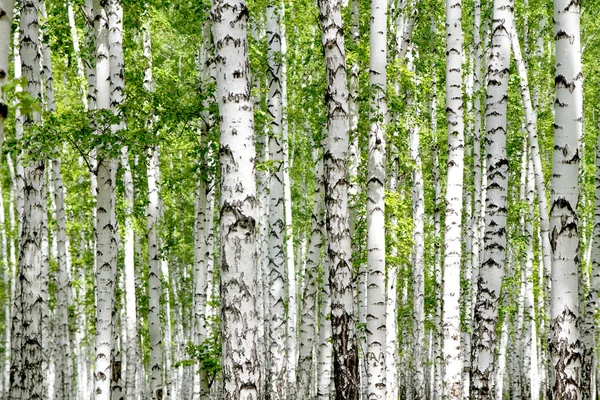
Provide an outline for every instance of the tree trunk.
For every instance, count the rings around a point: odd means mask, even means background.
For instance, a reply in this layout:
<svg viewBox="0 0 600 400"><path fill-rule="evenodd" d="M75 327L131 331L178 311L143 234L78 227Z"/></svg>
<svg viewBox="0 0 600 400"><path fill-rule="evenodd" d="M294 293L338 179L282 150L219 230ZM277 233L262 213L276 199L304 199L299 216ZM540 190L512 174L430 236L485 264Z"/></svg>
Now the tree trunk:
<svg viewBox="0 0 600 400"><path fill-rule="evenodd" d="M33 159L23 171L23 187L27 187L22 211L19 215L20 222L18 271L16 276L12 321L10 389L9 399L19 400L33 398L45 398L47 394L44 365L44 325L48 322L43 320L47 315L44 310L47 299L47 278L44 274L45 257L43 248L47 230L45 174L45 161L35 161L35 155L32 154ZM41 100L41 80L39 57L38 27L40 4L36 1L24 1L21 6L20 35L20 52L22 66L27 83L25 90L37 101ZM23 127L27 128L33 123L41 121L39 113L35 112L30 116L22 116Z"/></svg>
<svg viewBox="0 0 600 400"><path fill-rule="evenodd" d="M347 157L349 137L348 95L344 40L341 13L341 0L318 0L322 29L322 42L324 49L327 83L326 95L328 111L327 126L328 131L324 157L327 241L328 245L327 252L329 258L330 272L329 280L331 292L331 319L333 342L333 376L336 400L358 399L360 390L358 367L358 355L354 314L354 290L351 260L351 245L349 231L349 220L347 178Z"/></svg>
<svg viewBox="0 0 600 400"><path fill-rule="evenodd" d="M161 331L162 327L160 316L161 280L160 259L157 230L160 208L156 173L159 160L157 148L153 148L148 151L148 164L147 168L148 184L148 201L147 218L148 240L148 263L149 311L148 320L150 339L150 368L151 372L150 381L151 391L153 400L166 398L163 387L163 366L162 335Z"/></svg>
<svg viewBox="0 0 600 400"><path fill-rule="evenodd" d="M319 265L321 264L321 251L323 244L324 223L323 202L323 164L322 157L318 157L315 176L316 180L310 238L304 283L304 292L302 298L302 315L300 329L299 355L297 372L298 396L303 399L313 399L313 358L316 334L316 323L318 298L317 294L318 282L317 283Z"/></svg>
<svg viewBox="0 0 600 400"><path fill-rule="evenodd" d="M462 361L460 355L460 290L461 232L464 156L464 127L462 105L462 49L463 41L462 36L461 17L462 5L461 0L447 0L446 7L446 111L448 135L448 172L446 196L445 241L443 285L443 317L442 321L443 331L443 374L442 399L454 400L461 398L461 383Z"/></svg>
<svg viewBox="0 0 600 400"><path fill-rule="evenodd" d="M248 11L244 0L213 0L212 16L214 41L216 50L217 83L221 136L220 146L221 184L220 230L221 236L221 306L222 341L223 398L235 400L260 398L260 370L258 356L258 321L257 287L259 283L256 266L255 229L257 221L255 175L255 148L253 138L253 111L250 87L247 35Z"/></svg>
<svg viewBox="0 0 600 400"><path fill-rule="evenodd" d="M384 121L387 113L387 106L385 101L386 83L387 0L375 0L371 2L370 35L370 84L372 89L371 118L372 122L369 137L369 152L367 190L367 247L368 251L367 300L367 333L366 372L368 397L374 399L384 399L386 394L386 369L385 350L386 336L385 313L385 209L384 201L386 174L386 157Z"/></svg>
<svg viewBox="0 0 600 400"><path fill-rule="evenodd" d="M512 0L494 0L492 49L488 67L486 105L486 142L487 176L484 251L479 273L474 314L475 325L473 335L473 376L471 384L471 396L476 400L493 398L492 375L496 369L494 358L496 346L496 332L498 317L498 304L503 275L506 263L507 227L508 165L506 151L508 81L508 71L510 63L510 29L512 22Z"/></svg>
<svg viewBox="0 0 600 400"><path fill-rule="evenodd" d="M580 330L581 317L579 299L579 275L581 271L579 249L579 225L577 207L579 196L579 143L582 132L582 83L583 79L580 55L580 3L566 0L554 0L554 29L556 62L555 83L555 113L551 203L550 216L550 242L552 250L552 286L551 317L553 330L550 345L551 358L554 369L553 397L557 399L578 398L589 398L581 390L581 384L582 358L586 349L582 348Z"/></svg>
<svg viewBox="0 0 600 400"><path fill-rule="evenodd" d="M267 74L268 87L267 110L271 120L271 129L269 142L270 158L273 163L270 179L270 190L269 219L270 232L269 239L269 257L270 261L269 274L269 358L268 389L265 394L267 399L280 400L284 399L286 394L285 348L286 330L285 307L285 266L284 247L285 239L283 169L283 119L281 73L281 9L279 5L279 0L272 0L267 7L267 41L268 45L267 56L268 63Z"/></svg>

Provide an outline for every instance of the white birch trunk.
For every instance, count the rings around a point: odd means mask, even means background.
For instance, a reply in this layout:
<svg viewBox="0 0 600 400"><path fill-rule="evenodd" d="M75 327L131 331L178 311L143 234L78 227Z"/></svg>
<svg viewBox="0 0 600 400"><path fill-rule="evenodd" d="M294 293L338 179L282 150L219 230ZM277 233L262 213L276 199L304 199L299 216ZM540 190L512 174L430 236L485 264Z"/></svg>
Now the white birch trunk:
<svg viewBox="0 0 600 400"><path fill-rule="evenodd" d="M258 284L255 228L257 222L255 172L254 120L250 84L247 36L248 11L244 0L213 0L212 15L214 41L216 50L217 82L221 136L220 146L221 182L220 229L221 239L221 306L223 391L220 397L235 400L260 398L260 372L258 356L258 319L257 288Z"/></svg>
<svg viewBox="0 0 600 400"><path fill-rule="evenodd" d="M504 387L506 372L506 362L507 358L506 355L508 343L508 320L505 318L502 322L500 341L498 348L497 361L496 367L492 372L492 377L493 382L489 385L492 390L489 396L494 399L504 399Z"/></svg>
<svg viewBox="0 0 600 400"><path fill-rule="evenodd" d="M512 24L512 0L494 0L493 31L491 55L488 66L486 105L486 142L487 176L484 250L479 273L474 314L475 325L472 342L473 350L473 369L471 387L471 395L475 400L492 398L494 394L492 386L492 375L496 369L494 359L496 345L496 327L498 319L498 305L502 280L506 263L507 229L508 165L506 148L508 86L508 73L510 62L510 28Z"/></svg>
<svg viewBox="0 0 600 400"><path fill-rule="evenodd" d="M549 222L547 201L545 184L538 141L537 124L537 114L533 106L529 86L527 68L523 59L517 33L514 24L512 24L511 31L511 41L514 58L518 73L522 99L524 107L527 133L528 133L529 147L534 169L535 185L537 193L542 244L543 271L551 271L551 252L549 236Z"/></svg>
<svg viewBox="0 0 600 400"><path fill-rule="evenodd" d="M581 315L579 297L579 274L581 273L579 247L579 225L577 207L579 196L579 143L582 132L582 78L580 43L580 3L563 0L555 0L554 13L554 30L556 63L555 82L555 109L554 140L550 218L550 240L552 251L552 285L551 318L553 330L550 343L550 353L554 370L553 397L557 399L582 398L581 385L581 372L583 351L580 332Z"/></svg>
<svg viewBox="0 0 600 400"><path fill-rule="evenodd" d="M318 157L315 176L316 180L310 237L304 282L304 292L302 298L302 315L300 329L299 353L297 375L298 389L297 394L301 399L314 399L313 386L313 354L315 354L315 344L317 336L317 329L318 281L317 283L319 265L321 265L321 251L323 244L324 223L323 200L323 164L322 157Z"/></svg>
<svg viewBox="0 0 600 400"><path fill-rule="evenodd" d="M325 177L326 223L330 274L329 278L331 293L331 319L333 346L333 378L337 399L341 400L358 398L360 390L358 367L358 355L355 323L354 318L354 289L351 259L351 245L349 231L349 218L347 184L347 159L349 136L348 92L344 41L340 0L318 0L322 25L322 35L327 81L327 103L328 111L327 128L328 132L326 142L324 158Z"/></svg>
<svg viewBox="0 0 600 400"><path fill-rule="evenodd" d="M109 400L111 396L111 381L112 377L111 358L113 343L112 333L113 325L112 315L115 285L117 253L116 198L116 175L117 163L109 157L99 153L105 150L100 148L98 156L96 171L97 183L96 192L96 223L95 227L96 253L95 261L96 265L96 323L94 383L94 400ZM110 109L110 75L108 29L108 21L106 11L100 1L95 0L93 5L95 18L96 56L95 86L96 92L96 109Z"/></svg>
<svg viewBox="0 0 600 400"><path fill-rule="evenodd" d="M108 0L104 6L107 14L108 22L109 61L110 75L110 108L113 114L118 118L118 122L111 125L111 133L116 136L125 128L124 116L120 108L124 103L124 65L123 42L123 11L120 0ZM116 319L113 325L113 346L111 350L111 399L116 400L122 399L123 379L122 373L121 347L119 343L121 321L115 308L113 315ZM131 227L129 230L126 222L125 236L125 263L133 263L133 250L132 246L133 240ZM125 203L132 204L133 183L127 171L126 164L124 169ZM113 272L115 279L117 276L116 264ZM113 307L117 306L114 299ZM123 158L127 156L126 149ZM113 290L113 296L117 295Z"/></svg>
<svg viewBox="0 0 600 400"><path fill-rule="evenodd" d="M420 150L420 128L417 122L409 117L409 157L413 164L412 177L413 186L412 190L413 246L412 269L412 307L412 372L413 388L412 399L417 400L424 400L426 395L425 390L425 372L424 368L425 332L424 328L425 314L424 304L425 284L424 211L424 198L423 175ZM414 94L409 92L408 104L412 112L419 115L419 108L413 98ZM412 54L408 54L408 69L414 73L415 69L412 59ZM392 315L395 320L396 312ZM394 337L398 334L394 331Z"/></svg>
<svg viewBox="0 0 600 400"><path fill-rule="evenodd" d="M3 39L0 42L0 150L2 150L4 141L4 121L8 114L8 105L6 101L6 97L2 90L7 81L8 73L10 48L11 46L11 30L14 4L14 0L0 0L0 35ZM3 364L4 370L2 377L2 395L8 394L10 371L11 328L11 295L12 269L14 264L9 264L7 254L8 250L4 217L4 203L2 198L0 198L0 230L2 237L2 253L4 269L4 273L3 278L6 286L5 321L4 345L5 351Z"/></svg>
<svg viewBox="0 0 600 400"><path fill-rule="evenodd" d="M280 76L281 80L282 118L281 124L282 128L282 168L284 193L283 193L285 217L285 248L287 291L287 302L286 319L287 323L286 340L286 358L293 361L286 365L286 397L291 398L296 398L296 368L297 352L297 334L298 316L296 272L294 258L294 240L293 235L292 212L290 169L293 162L292 154L290 154L290 140L288 131L287 108L287 68L286 57L287 47L285 26L284 9L285 0L281 0L280 22L281 48L281 69Z"/></svg>
<svg viewBox="0 0 600 400"><path fill-rule="evenodd" d="M367 297L367 341L366 364L367 390L369 399L383 399L386 395L386 369L385 350L386 336L385 313L385 272L386 268L385 257L385 207L384 203L386 172L386 155L384 121L388 109L385 101L386 77L387 0L376 0L371 2L370 35L370 83L372 91L371 117L372 121L369 137L369 152L367 190L367 248L368 252Z"/></svg>
<svg viewBox="0 0 600 400"><path fill-rule="evenodd" d="M207 323L206 312L208 307L208 270L209 256L212 252L208 245L208 233L212 228L212 224L208 225L209 215L213 209L209 207L208 196L212 184L205 177L208 173L208 157L199 161L203 172L199 178L196 207L195 228L195 246L194 261L195 267L194 274L195 278L194 305L194 343L198 346L203 344L207 337ZM210 84L210 31L210 25L207 20L203 25L203 32L207 33L201 51L201 56L203 88ZM195 380L193 398L208 399L210 393L207 372L201 369ZM211 146L208 142L208 132L210 120L209 112L205 112L203 117L205 121L200 124L202 146Z"/></svg>
<svg viewBox="0 0 600 400"><path fill-rule="evenodd" d="M76 60L77 74L79 81L82 98L82 102L84 109L88 110L87 95L87 90L86 79L80 48L79 37L76 24L75 18L75 14L72 1L67 1L67 11L69 24L74 56Z"/></svg>
<svg viewBox="0 0 600 400"><path fill-rule="evenodd" d="M538 400L540 396L540 379L538 372L536 318L533 284L533 240L534 224L533 226L534 214L533 210L534 204L534 166L530 155L528 163L527 184L527 205L529 209L525 225L525 234L527 241L527 246L525 251L526 257L523 273L524 311L524 325L522 337L524 341L523 352L523 397L532 400Z"/></svg>
<svg viewBox="0 0 600 400"><path fill-rule="evenodd" d="M270 228L269 241L269 354L269 369L267 381L268 389L265 394L267 399L280 400L284 399L286 394L285 346L286 334L285 303L286 284L285 279L285 256L284 252L285 236L284 194L283 135L283 120L281 70L281 11L278 0L272 0L267 7L267 26L268 60L267 78L268 88L267 111L271 119L270 124L271 128L269 143L270 159L273 163L270 179L270 185L269 224Z"/></svg>
<svg viewBox="0 0 600 400"><path fill-rule="evenodd" d="M163 387L163 360L161 324L160 316L161 280L160 259L157 230L157 226L160 210L156 171L158 162L158 151L153 147L148 153L148 165L147 169L148 185L148 199L147 218L148 240L148 257L149 267L148 271L149 299L149 311L148 320L150 339L150 381L152 400L157 400L166 397Z"/></svg>
<svg viewBox="0 0 600 400"><path fill-rule="evenodd" d="M31 154L33 158L23 170L23 186L28 188L24 199L23 210L20 214L19 259L13 302L11 350L11 373L9 399L14 400L37 398L43 399L48 394L45 380L44 359L44 325L48 316L44 310L47 300L47 271L44 265L47 261L43 246L47 246L47 228L45 174L45 162L35 160L35 155ZM24 89L37 101L41 101L41 81L39 51L39 35L38 30L40 3L36 1L24 1L21 6L20 35L20 51L22 67L28 83ZM40 121L40 114L35 111L32 115L20 117L26 129L31 124Z"/></svg>
<svg viewBox="0 0 600 400"><path fill-rule="evenodd" d="M446 106L448 137L448 172L446 196L445 241L443 283L443 315L442 319L443 339L442 355L443 359L443 376L442 399L452 400L461 398L461 381L462 361L460 355L460 264L462 251L461 246L461 231L464 158L464 126L462 106L462 47L463 43L462 34L461 15L462 7L461 0L447 0L446 5Z"/></svg>

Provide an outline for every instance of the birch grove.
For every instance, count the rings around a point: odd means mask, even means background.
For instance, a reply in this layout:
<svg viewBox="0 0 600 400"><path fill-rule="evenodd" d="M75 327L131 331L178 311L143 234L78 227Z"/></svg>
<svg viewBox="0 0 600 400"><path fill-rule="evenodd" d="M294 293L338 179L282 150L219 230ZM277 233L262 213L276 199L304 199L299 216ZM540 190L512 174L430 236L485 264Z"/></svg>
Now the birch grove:
<svg viewBox="0 0 600 400"><path fill-rule="evenodd" d="M221 0L161 3L108 1L0 0L0 351L0 397L11 399L180 399L185 400L258 399L596 399L598 390L597 323L599 280L599 180L600 94L598 58L600 4L562 0L429 1L301 0Z"/></svg>

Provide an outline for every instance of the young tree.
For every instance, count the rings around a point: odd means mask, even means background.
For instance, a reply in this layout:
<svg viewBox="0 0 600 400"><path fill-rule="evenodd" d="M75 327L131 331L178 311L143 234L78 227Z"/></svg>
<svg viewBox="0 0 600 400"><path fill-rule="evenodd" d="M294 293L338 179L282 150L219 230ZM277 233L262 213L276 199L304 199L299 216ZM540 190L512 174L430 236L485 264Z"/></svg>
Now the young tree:
<svg viewBox="0 0 600 400"><path fill-rule="evenodd" d="M258 321L257 287L259 282L256 270L256 208L254 122L249 69L247 33L248 25L248 11L244 0L213 0L211 15L214 41L216 49L217 89L221 135L220 146L221 180L220 228L221 238L221 307L223 387L222 398L235 400L260 398L260 370L258 356Z"/></svg>
<svg viewBox="0 0 600 400"><path fill-rule="evenodd" d="M360 389L358 369L358 354L354 313L354 292L350 237L347 180L347 159L349 135L348 92L343 27L341 13L342 0L318 0L320 16L327 82L326 96L328 113L327 122L327 136L324 156L327 242L327 253L330 270L329 279L331 294L331 320L333 344L333 376L336 400L358 399Z"/></svg>
<svg viewBox="0 0 600 400"><path fill-rule="evenodd" d="M552 251L552 284L551 317L553 330L550 343L551 358L554 369L553 397L557 399L582 398L580 375L583 351L581 343L580 326L581 320L579 294L579 276L581 272L579 248L579 220L577 208L579 197L579 173L580 151L579 143L582 132L583 95L582 88L583 77L581 64L580 33L580 3L564 0L554 0L554 29L556 66L555 77L555 104L554 147L552 165L552 187L550 217L550 239Z"/></svg>

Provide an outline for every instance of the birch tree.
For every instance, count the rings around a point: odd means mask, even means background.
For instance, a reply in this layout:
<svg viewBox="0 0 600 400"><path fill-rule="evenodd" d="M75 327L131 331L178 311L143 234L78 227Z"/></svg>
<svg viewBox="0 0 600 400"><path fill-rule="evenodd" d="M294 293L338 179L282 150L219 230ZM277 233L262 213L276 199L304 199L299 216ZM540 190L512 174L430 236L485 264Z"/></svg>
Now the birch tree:
<svg viewBox="0 0 600 400"><path fill-rule="evenodd" d="M555 104L554 147L552 163L552 186L550 216L550 239L552 251L552 288L551 311L552 331L550 345L551 360L554 370L553 397L557 399L570 398L582 398L581 387L582 349L580 329L581 318L579 300L579 277L581 273L579 249L579 220L577 206L579 195L578 175L580 158L579 149L579 142L582 132L582 105L583 101L580 38L580 3L563 0L554 0L555 71Z"/></svg>
<svg viewBox="0 0 600 400"><path fill-rule="evenodd" d="M443 376L442 399L459 399L461 395L461 378L462 364L460 356L460 305L459 301L461 244L462 196L463 189L464 129L462 91L462 48L463 44L461 16L462 8L461 0L447 0L446 5L446 113L448 136L448 165L446 199L444 268L443 275L443 315L442 320L443 342L442 352L443 356Z"/></svg>
<svg viewBox="0 0 600 400"><path fill-rule="evenodd" d="M250 88L247 33L248 25L248 11L244 0L213 0L211 14L214 41L216 49L217 89L221 133L220 148L221 178L220 230L221 236L221 308L223 391L221 397L234 400L260 398L260 377L258 361L258 326L257 295L258 277L256 271L255 227L257 219L256 206L254 127L253 109Z"/></svg>
<svg viewBox="0 0 600 400"><path fill-rule="evenodd" d="M475 399L486 399L493 395L491 374L496 370L494 355L496 347L496 333L498 317L498 304L506 260L507 199L508 195L508 162L506 151L508 86L508 73L510 62L510 29L512 21L513 0L495 0L493 5L492 38L491 53L487 68L487 88L485 116L486 136L487 179L484 248L477 285L477 293L474 311L475 325L473 335L473 380L471 384L471 395Z"/></svg>
<svg viewBox="0 0 600 400"><path fill-rule="evenodd" d="M368 257L367 294L367 331L366 373L368 398L381 399L385 398L386 388L385 382L386 373L385 350L386 336L385 313L385 208L384 201L386 174L385 133L384 120L387 113L387 106L385 100L386 83L387 1L382 0L371 1L370 36L370 82L373 92L372 96L371 125L369 137L369 152L367 190L367 245Z"/></svg>
<svg viewBox="0 0 600 400"><path fill-rule="evenodd" d="M112 377L111 358L113 343L112 331L113 327L113 307L117 261L116 189L116 173L117 165L110 155L110 149L103 147L98 149L98 159L95 174L97 178L96 217L95 233L96 247L96 270L95 274L96 288L96 326L95 349L95 369L94 396L95 400L109 400L111 396L111 385ZM106 11L100 1L95 0L93 6L96 44L95 48L96 68L95 74L96 106L98 110L110 110L110 73L108 20ZM97 134L107 135L110 128L99 122L100 130Z"/></svg>
<svg viewBox="0 0 600 400"><path fill-rule="evenodd" d="M281 11L278 0L272 0L267 7L267 74L268 86L267 111L271 119L269 145L270 158L273 162L273 167L270 178L269 229L269 354L268 390L265 394L267 398L280 399L285 398L286 389L285 350L286 327L285 310L285 269L284 244L285 240L284 205L284 198L283 131L283 116L281 70Z"/></svg>
<svg viewBox="0 0 600 400"><path fill-rule="evenodd" d="M326 96L328 113L327 122L327 136L324 156L327 242L327 253L330 270L329 279L331 294L331 319L333 346L333 376L336 400L357 399L360 391L358 368L358 354L355 323L354 319L353 282L350 245L347 176L346 170L349 136L348 92L343 27L341 15L342 0L318 0L319 6L327 82Z"/></svg>
<svg viewBox="0 0 600 400"><path fill-rule="evenodd" d="M45 380L43 338L44 310L47 292L47 282L44 278L44 240L48 239L44 233L47 229L46 205L45 164L44 160L35 160L41 155L29 151L29 157L23 171L23 184L27 189L24 199L23 211L20 215L19 255L13 300L13 313L12 318L10 384L9 399L16 400L35 398L44 398L48 394ZM20 16L20 52L23 75L28 81L24 89L36 101L41 101L42 90L40 68L39 21L40 3L34 0L22 2ZM24 129L31 128L35 124L40 122L40 113L34 112L21 116Z"/></svg>

